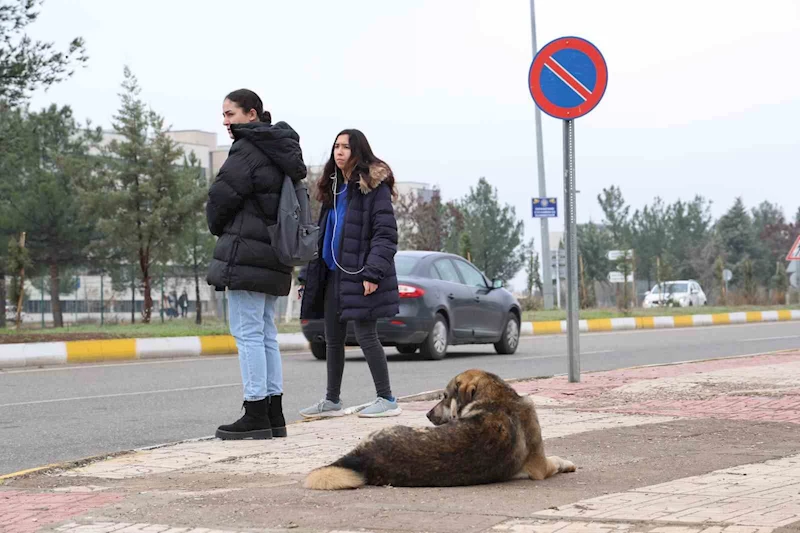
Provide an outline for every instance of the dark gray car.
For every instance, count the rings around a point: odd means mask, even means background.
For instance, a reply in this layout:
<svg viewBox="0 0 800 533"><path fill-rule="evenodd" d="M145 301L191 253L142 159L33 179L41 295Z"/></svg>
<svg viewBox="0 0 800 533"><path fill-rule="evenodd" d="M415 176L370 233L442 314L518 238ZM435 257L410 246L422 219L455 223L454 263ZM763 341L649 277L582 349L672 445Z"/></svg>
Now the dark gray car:
<svg viewBox="0 0 800 533"><path fill-rule="evenodd" d="M519 303L513 295L503 287L502 281L494 280L490 283L474 265L459 256L439 252L403 251L396 254L395 261L400 293L400 313L393 318L378 320L378 334L383 346L396 346L399 353L412 354L418 350L426 359L444 359L448 345L473 344L493 344L499 354L513 354L519 343L521 312ZM311 344L312 353L319 359L326 359L323 320L302 320L302 331ZM347 345L357 345L351 322L347 330Z"/></svg>

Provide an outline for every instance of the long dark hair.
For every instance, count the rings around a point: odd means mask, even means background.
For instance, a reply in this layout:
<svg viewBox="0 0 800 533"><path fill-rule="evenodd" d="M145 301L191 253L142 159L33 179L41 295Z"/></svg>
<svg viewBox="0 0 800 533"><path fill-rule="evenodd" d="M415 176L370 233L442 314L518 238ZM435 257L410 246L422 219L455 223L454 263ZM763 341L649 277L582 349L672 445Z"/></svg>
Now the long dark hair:
<svg viewBox="0 0 800 533"><path fill-rule="evenodd" d="M368 176L372 165L377 164L385 166L389 175L383 181L395 195L395 178L388 164L375 156L366 137L359 129L346 129L338 133L335 139L342 135L348 135L351 155L348 165L351 169L350 177L357 180L362 173ZM332 205L332 185L331 178L334 174L341 175L334 159L334 148L332 144L330 157L324 167L322 175L318 179L316 185L316 197L323 205L328 206Z"/></svg>
<svg viewBox="0 0 800 533"><path fill-rule="evenodd" d="M272 121L270 112L263 109L263 103L260 97L253 91L246 89L240 89L229 93L225 98L238 105L246 113L254 108L260 121L268 124Z"/></svg>

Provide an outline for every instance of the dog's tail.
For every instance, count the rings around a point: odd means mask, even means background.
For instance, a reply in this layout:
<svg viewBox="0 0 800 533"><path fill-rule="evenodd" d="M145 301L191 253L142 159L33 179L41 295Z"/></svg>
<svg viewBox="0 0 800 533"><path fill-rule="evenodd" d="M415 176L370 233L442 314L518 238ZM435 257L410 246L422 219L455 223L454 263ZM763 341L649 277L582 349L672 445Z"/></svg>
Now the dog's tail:
<svg viewBox="0 0 800 533"><path fill-rule="evenodd" d="M309 473L304 482L304 487L308 489L321 490L332 490L355 489L364 486L366 481L363 475L351 469L339 466L327 466L316 469Z"/></svg>

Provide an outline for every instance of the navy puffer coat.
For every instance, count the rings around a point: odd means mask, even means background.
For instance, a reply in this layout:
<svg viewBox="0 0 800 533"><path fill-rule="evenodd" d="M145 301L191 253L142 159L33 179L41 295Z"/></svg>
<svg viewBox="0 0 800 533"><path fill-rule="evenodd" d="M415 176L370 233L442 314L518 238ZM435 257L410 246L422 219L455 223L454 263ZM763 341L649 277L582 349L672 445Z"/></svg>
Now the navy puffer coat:
<svg viewBox="0 0 800 533"><path fill-rule="evenodd" d="M279 200L285 174L296 183L307 175L297 132L283 121L273 125L260 122L246 124L235 124L230 127L235 138L227 159L209 190L206 208L207 220L211 233L219 237L208 269L207 282L217 289L245 290L283 297L289 293L293 268L280 263L267 231L268 227L277 223Z"/></svg>
<svg viewBox="0 0 800 533"><path fill-rule="evenodd" d="M346 271L355 272L364 267L360 274L352 275L340 271L339 304L340 320L371 320L395 316L399 311L399 298L397 278L394 263L398 239L397 226L392 204L392 190L383 182L392 174L384 164L372 164L367 171L356 168L353 174L359 176L358 180L351 179L347 188L348 202L339 250L336 254L337 261ZM309 319L320 319L324 317L324 292L328 275L333 275L322 258L323 235L321 234L319 258L308 265L301 274L301 283L305 284L300 318ZM320 229L325 227L333 206L322 206L319 223ZM378 284L378 288L374 293L364 296L364 280Z"/></svg>

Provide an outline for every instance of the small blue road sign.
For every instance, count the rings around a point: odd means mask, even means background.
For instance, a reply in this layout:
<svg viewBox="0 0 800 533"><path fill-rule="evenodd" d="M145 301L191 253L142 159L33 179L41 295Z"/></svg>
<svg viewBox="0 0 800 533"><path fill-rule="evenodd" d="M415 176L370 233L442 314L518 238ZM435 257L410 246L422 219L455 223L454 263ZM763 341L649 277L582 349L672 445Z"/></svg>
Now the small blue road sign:
<svg viewBox="0 0 800 533"><path fill-rule="evenodd" d="M532 216L535 218L553 218L557 217L557 198L532 198Z"/></svg>
<svg viewBox="0 0 800 533"><path fill-rule="evenodd" d="M608 78L607 66L601 53L592 43L577 37L562 37L549 43L536 54L529 70L529 88L536 105L544 112L558 119L571 120L589 113L601 100L606 89Z"/></svg>

